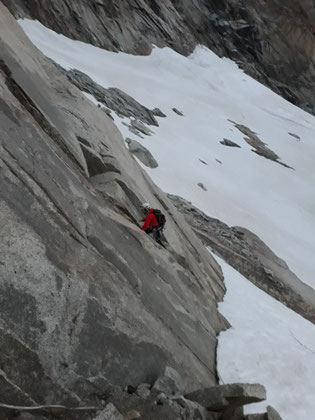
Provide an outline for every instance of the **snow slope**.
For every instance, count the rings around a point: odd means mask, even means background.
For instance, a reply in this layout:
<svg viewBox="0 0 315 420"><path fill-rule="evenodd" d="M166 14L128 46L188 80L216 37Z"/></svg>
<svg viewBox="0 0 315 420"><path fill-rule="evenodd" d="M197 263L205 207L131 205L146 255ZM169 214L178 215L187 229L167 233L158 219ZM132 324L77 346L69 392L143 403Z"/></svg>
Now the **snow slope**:
<svg viewBox="0 0 315 420"><path fill-rule="evenodd" d="M153 180L165 191L183 196L205 212L231 225L239 225L253 231L280 257L284 259L301 280L315 287L314 265L315 245L315 197L314 193L315 177L314 163L315 147L313 135L315 127L315 118L289 103L243 73L232 61L219 58L208 49L199 46L188 59L167 48L161 49L155 48L150 56L141 57L105 51L84 43L70 40L47 29L37 22L24 20L19 22L33 42L47 55L66 68L76 68L86 73L104 87L119 87L149 108L159 107L168 117L159 119L160 125L153 136L140 140L151 152L159 163L159 168L148 171ZM241 134L228 119L247 126L259 134L261 139L289 165L293 167L293 171L253 153ZM229 148L219 144L225 137L241 145L241 149ZM118 123L124 136L134 137L119 119ZM173 107L183 110L185 117L179 116L172 111ZM297 142L288 132L300 135L301 141ZM201 181L209 191L202 191L197 185ZM208 165L201 164L199 158L206 161Z"/></svg>
<svg viewBox="0 0 315 420"><path fill-rule="evenodd" d="M159 119L160 127L151 127L155 134L142 140L132 135L116 115L115 120L124 136L134 138L150 150L159 163L159 168L147 170L153 180L165 191L182 196L207 213L231 225L246 227L258 235L302 280L315 288L314 268L315 242L314 227L315 223L314 169L315 145L314 140L315 118L289 103L246 75L231 61L219 58L207 49L199 46L190 57L186 58L167 48L161 49L155 48L150 56L138 57L125 54L108 52L80 42L70 40L47 29L37 22L25 20L19 22L33 42L48 56L66 68L77 68L105 87L118 87L149 108L159 107L168 117ZM268 387L268 403L278 408L285 420L310 420L315 417L314 385L315 369L314 359L315 345L315 326L272 299L249 283L236 272L222 262L227 284L228 294L220 309L234 327L220 336L219 355L219 370L224 381L238 381L261 382ZM245 125L257 133L282 160L296 170L291 170L253 153L241 134L229 120ZM225 147L220 144L224 137L239 144L241 149ZM179 116L172 111L173 106L183 111L184 116ZM201 182L208 188L206 192L196 185ZM300 141L289 135L289 131L301 137Z"/></svg>
<svg viewBox="0 0 315 420"><path fill-rule="evenodd" d="M232 328L220 334L218 350L218 369L222 380L226 383L239 381L244 382L257 382L265 385L267 389L267 403L254 404L248 407L248 412L264 412L267 404L274 406L282 416L284 420L311 420L315 418L315 383L314 378L315 368L315 326L278 302L249 282L239 273L219 258L215 257L223 269L227 290L224 300L219 306L220 312L232 323Z"/></svg>

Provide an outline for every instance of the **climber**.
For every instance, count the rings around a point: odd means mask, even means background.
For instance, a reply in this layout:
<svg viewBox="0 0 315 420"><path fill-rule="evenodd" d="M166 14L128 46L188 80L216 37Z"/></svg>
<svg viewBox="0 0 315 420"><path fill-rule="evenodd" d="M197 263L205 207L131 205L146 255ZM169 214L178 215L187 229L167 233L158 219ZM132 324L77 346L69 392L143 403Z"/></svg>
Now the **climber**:
<svg viewBox="0 0 315 420"><path fill-rule="evenodd" d="M143 220L144 222L143 226L140 228L148 234L154 233L152 234L156 242L164 246L161 241L161 235L162 235L166 220L164 214L162 214L160 210L153 209L149 203L142 203L141 207L146 216Z"/></svg>

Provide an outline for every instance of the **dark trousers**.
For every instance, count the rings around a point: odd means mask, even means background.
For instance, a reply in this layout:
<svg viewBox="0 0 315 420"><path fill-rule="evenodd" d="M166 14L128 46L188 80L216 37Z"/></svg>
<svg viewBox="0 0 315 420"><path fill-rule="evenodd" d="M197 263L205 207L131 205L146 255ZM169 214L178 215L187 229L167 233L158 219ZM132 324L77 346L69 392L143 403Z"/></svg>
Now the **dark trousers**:
<svg viewBox="0 0 315 420"><path fill-rule="evenodd" d="M155 228L150 227L144 231L148 234L154 233L152 235L155 241L159 243L161 242L162 230L163 229L159 227Z"/></svg>

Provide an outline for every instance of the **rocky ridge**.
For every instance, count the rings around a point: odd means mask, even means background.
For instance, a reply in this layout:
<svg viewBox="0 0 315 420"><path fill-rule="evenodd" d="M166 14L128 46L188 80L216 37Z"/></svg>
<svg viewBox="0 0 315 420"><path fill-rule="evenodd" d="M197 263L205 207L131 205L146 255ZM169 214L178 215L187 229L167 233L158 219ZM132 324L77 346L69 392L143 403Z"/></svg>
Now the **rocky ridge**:
<svg viewBox="0 0 315 420"><path fill-rule="evenodd" d="M195 0L168 0L161 2L154 0L118 0L97 0L89 2L82 0L56 0L53 4L48 0L35 0L31 2L20 0L3 0L4 4L18 17L26 17L38 20L50 28L71 38L81 40L108 50L121 51L136 54L149 54L153 44L159 47L168 46L181 53L187 55L191 53L197 44L205 45L221 56L229 57L235 61L249 74L295 104L311 112L315 110L313 78L314 80L315 20L314 7L311 0L290 0L283 2L276 0L260 0L249 2L234 0Z"/></svg>
<svg viewBox="0 0 315 420"><path fill-rule="evenodd" d="M273 251L256 235L247 229L240 227L231 227L219 220L210 217L192 205L192 203L180 197L172 195L168 195L177 209L184 214L187 221L192 227L195 232L206 245L254 284L305 318L315 323L315 292L311 287L303 283L289 268L285 262L275 255Z"/></svg>

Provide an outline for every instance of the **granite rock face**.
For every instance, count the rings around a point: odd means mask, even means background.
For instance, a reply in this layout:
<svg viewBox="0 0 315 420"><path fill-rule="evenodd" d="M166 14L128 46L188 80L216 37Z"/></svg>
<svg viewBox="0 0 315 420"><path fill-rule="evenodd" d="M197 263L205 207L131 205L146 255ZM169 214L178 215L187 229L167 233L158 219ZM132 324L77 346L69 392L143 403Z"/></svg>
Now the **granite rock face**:
<svg viewBox="0 0 315 420"><path fill-rule="evenodd" d="M283 2L276 0L259 0L250 2L235 0L166 0L162 2L154 0L100 0L88 2L84 0L39 0L27 1L21 0L3 0L4 4L18 17L27 17L38 20L50 28L71 38L81 40L106 49L146 55L150 53L153 44L159 47L168 46L187 56L198 44L205 45L221 56L225 56L234 60L249 74L292 102L311 112L315 111L314 87L315 33L315 19L314 4L312 0L290 0Z"/></svg>
<svg viewBox="0 0 315 420"><path fill-rule="evenodd" d="M158 189L130 155L118 130L102 110L93 104L47 59L34 47L6 8L0 3L0 227L1 234L0 249L0 392L3 402L10 402L10 398L23 405L64 404L75 406L107 400L112 388L154 382L168 366L178 369L186 391L216 384L216 336L228 324L217 311L217 303L224 295L224 286L219 266L209 255L191 229L166 196ZM140 217L139 205L147 200L166 215L168 249L163 249L139 229Z"/></svg>

